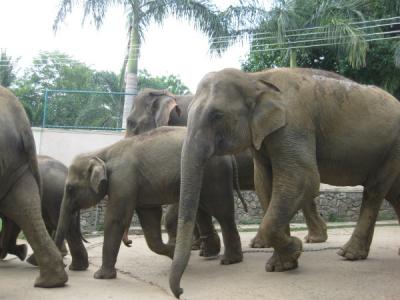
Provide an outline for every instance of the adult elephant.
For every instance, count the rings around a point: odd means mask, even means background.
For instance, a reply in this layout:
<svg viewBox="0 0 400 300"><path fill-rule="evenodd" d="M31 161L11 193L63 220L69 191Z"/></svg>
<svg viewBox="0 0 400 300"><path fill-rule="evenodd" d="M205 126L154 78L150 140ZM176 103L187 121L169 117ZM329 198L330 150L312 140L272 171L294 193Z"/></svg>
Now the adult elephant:
<svg viewBox="0 0 400 300"><path fill-rule="evenodd" d="M131 136L139 134L161 126L187 126L188 108L193 99L192 95L177 96L165 90L145 89L139 93L135 99L134 105L127 119L127 130L126 135ZM302 208L309 232L305 239L306 242L313 243L325 242L327 239L327 228L325 223L319 214L314 200L310 202ZM253 160L250 149L247 149L242 152L235 155L238 167L238 176L241 189L248 190L255 190ZM176 226L176 222L178 209L171 207L167 216L168 225L172 232ZM261 240L256 238L252 240L250 246L256 248L261 248L267 245ZM266 211L266 203L261 202L262 210ZM325 72L324 76L333 76L331 73Z"/></svg>
<svg viewBox="0 0 400 300"><path fill-rule="evenodd" d="M61 256L59 252L47 231L42 218L40 207L40 178L36 156L35 144L29 121L23 108L16 97L7 89L0 87L0 205L0 214L6 218L13 221L23 230L28 241L36 254L40 270L40 275L35 281L35 287L54 287L63 286L68 278L64 268Z"/></svg>
<svg viewBox="0 0 400 300"><path fill-rule="evenodd" d="M56 231L63 197L65 181L67 177L68 169L63 163L53 158L47 156L37 155L39 172L42 184L41 210L43 219L47 230L51 237ZM79 211L73 217L66 237L72 258L72 262L70 266L70 270L86 270L88 267L88 258L87 253L82 241L82 237L80 229L80 216ZM4 258L8 253L16 255L23 261L26 255L26 245L16 245L16 241L17 237L20 232L20 228L11 220L4 219L4 225L0 234L0 259ZM34 254L26 260L35 266L37 263ZM62 248L62 254L66 255L65 244Z"/></svg>
<svg viewBox="0 0 400 300"><path fill-rule="evenodd" d="M255 184L258 195L269 206L256 236L273 247L275 251L266 264L266 271L284 271L296 268L303 245L298 238L289 236L287 230L288 223L298 209L318 195L320 182L341 186L364 185L364 191L359 220L349 242L340 249L339 254L350 260L365 259L368 254L377 215L384 197L390 201L399 214L400 207L400 104L394 97L377 87L361 85L349 80L322 76L318 70L277 68L258 73L249 74L233 69L228 69L206 75L199 85L190 110L188 121L188 132L182 152L182 174L177 242L170 277L170 287L177 298L181 293L180 280L189 258L193 221L198 205L199 192L203 175L203 165L212 156L239 152L251 147L255 163Z"/></svg>
<svg viewBox="0 0 400 300"><path fill-rule="evenodd" d="M116 277L115 265L124 230L130 222L134 209L138 214L147 244L151 250L158 254L172 258L175 245L164 244L161 237L161 223L162 205L177 203L179 198L181 152L183 141L186 135L186 128L176 127L162 127L141 135L122 140L101 150L77 156L70 165L66 183L60 218L55 239L59 246L69 228L71 218L79 209L93 206L107 195L108 199L104 228L103 262L101 267L93 276L98 279L108 279ZM234 186L233 173L233 163L234 159L230 156L212 158L207 164L206 171L207 177L204 181L199 213L207 213L215 217L220 224L225 246L225 252L221 259L221 264L231 264L243 261L240 239L235 223L233 190ZM220 252L219 240L206 240L206 250L213 251L215 256ZM201 234L212 236L213 228L207 223L200 223Z"/></svg>

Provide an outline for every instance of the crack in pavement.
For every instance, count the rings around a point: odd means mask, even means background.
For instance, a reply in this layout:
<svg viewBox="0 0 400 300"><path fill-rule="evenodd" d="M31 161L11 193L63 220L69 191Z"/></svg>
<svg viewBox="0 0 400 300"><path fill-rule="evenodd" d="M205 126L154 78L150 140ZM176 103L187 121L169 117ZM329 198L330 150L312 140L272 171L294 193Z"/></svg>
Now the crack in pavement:
<svg viewBox="0 0 400 300"><path fill-rule="evenodd" d="M140 276L132 274L131 272L122 270L120 269L116 269L118 273L120 273L124 275L126 275L138 281L149 285L157 288L165 294L172 298L172 297L168 290L158 284L140 277ZM89 262L89 264L97 268L100 268L100 266L91 262Z"/></svg>
<svg viewBox="0 0 400 300"><path fill-rule="evenodd" d="M157 288L165 294L172 298L172 297L168 290L163 287L155 282L149 281L137 275L132 274L131 272L122 270L120 269L116 269L118 273L129 276L129 277L133 278L138 281ZM85 248L88 250L93 249L103 244L103 242L98 242L91 245ZM89 262L89 264L97 268L100 268L100 266L92 262Z"/></svg>

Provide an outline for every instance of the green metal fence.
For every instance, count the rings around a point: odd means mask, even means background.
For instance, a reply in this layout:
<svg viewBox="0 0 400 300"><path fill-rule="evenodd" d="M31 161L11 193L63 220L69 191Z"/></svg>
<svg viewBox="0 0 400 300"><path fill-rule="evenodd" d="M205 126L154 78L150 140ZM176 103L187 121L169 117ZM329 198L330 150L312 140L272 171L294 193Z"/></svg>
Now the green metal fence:
<svg viewBox="0 0 400 300"><path fill-rule="evenodd" d="M119 92L88 91L78 90L58 90L46 89L44 93L44 100L42 122L42 128L84 129L101 130L122 130L122 119L124 100L125 95L136 95Z"/></svg>

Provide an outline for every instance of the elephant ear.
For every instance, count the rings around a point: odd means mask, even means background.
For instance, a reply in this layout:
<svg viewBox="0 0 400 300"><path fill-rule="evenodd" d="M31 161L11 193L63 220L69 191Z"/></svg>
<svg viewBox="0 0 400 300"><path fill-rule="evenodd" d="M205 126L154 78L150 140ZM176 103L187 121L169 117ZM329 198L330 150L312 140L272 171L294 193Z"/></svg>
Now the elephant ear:
<svg viewBox="0 0 400 300"><path fill-rule="evenodd" d="M89 164L90 184L91 187L93 191L97 194L101 193L105 193L106 190L107 178L106 166L104 161L98 157L95 157L90 160Z"/></svg>
<svg viewBox="0 0 400 300"><path fill-rule="evenodd" d="M167 126L169 121L171 112L175 109L175 110L179 117L181 113L181 111L176 101L175 95L174 95L170 93L166 93L163 97L159 98L155 103L155 114L154 116L157 127L163 126Z"/></svg>
<svg viewBox="0 0 400 300"><path fill-rule="evenodd" d="M252 138L253 146L258 150L260 149L263 141L266 137L275 131L283 127L287 124L285 107L281 100L281 91L277 86L269 82L262 80L258 80L257 85L257 97L255 101L251 123Z"/></svg>

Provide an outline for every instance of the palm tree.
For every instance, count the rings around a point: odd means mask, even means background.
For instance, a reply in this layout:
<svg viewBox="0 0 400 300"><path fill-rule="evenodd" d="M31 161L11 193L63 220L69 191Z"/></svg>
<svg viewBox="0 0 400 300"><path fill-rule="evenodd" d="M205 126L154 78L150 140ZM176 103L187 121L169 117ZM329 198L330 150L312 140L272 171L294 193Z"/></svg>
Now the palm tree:
<svg viewBox="0 0 400 300"><path fill-rule="evenodd" d="M123 127L125 127L126 116L128 115L133 103L133 95L137 93L138 77L137 78L141 41L142 43L145 29L152 21L161 25L166 18L171 15L179 19L192 21L194 28L199 29L207 35L211 42L215 37L228 35L234 25L242 24L240 20L247 19L254 17L257 13L254 2L249 2L249 5L242 5L237 7L231 6L224 12L219 11L210 1L206 0L135 0L80 0L84 8L84 21L87 16L91 16L98 29L101 26L107 10L111 5L118 4L123 6L128 12L129 38L129 45L127 59L125 93L126 93L123 114ZM61 0L60 7L54 23L54 30L64 20L67 14L71 12L73 5L80 1L68 0ZM210 50L220 53L226 49L234 40L225 40Z"/></svg>
<svg viewBox="0 0 400 300"><path fill-rule="evenodd" d="M253 50L260 51L260 47L256 45L262 45L266 51L270 51L275 49L287 50L291 67L296 67L297 53L303 51L313 44L323 44L319 46L321 47L327 44L336 46L337 51L346 57L350 65L354 67L359 67L364 65L368 45L359 27L354 24L355 21L361 21L365 19L360 9L366 4L365 0L274 0L272 8L266 15L260 26L253 32L260 38L256 38L256 43L253 43ZM266 36L260 33L267 32Z"/></svg>

